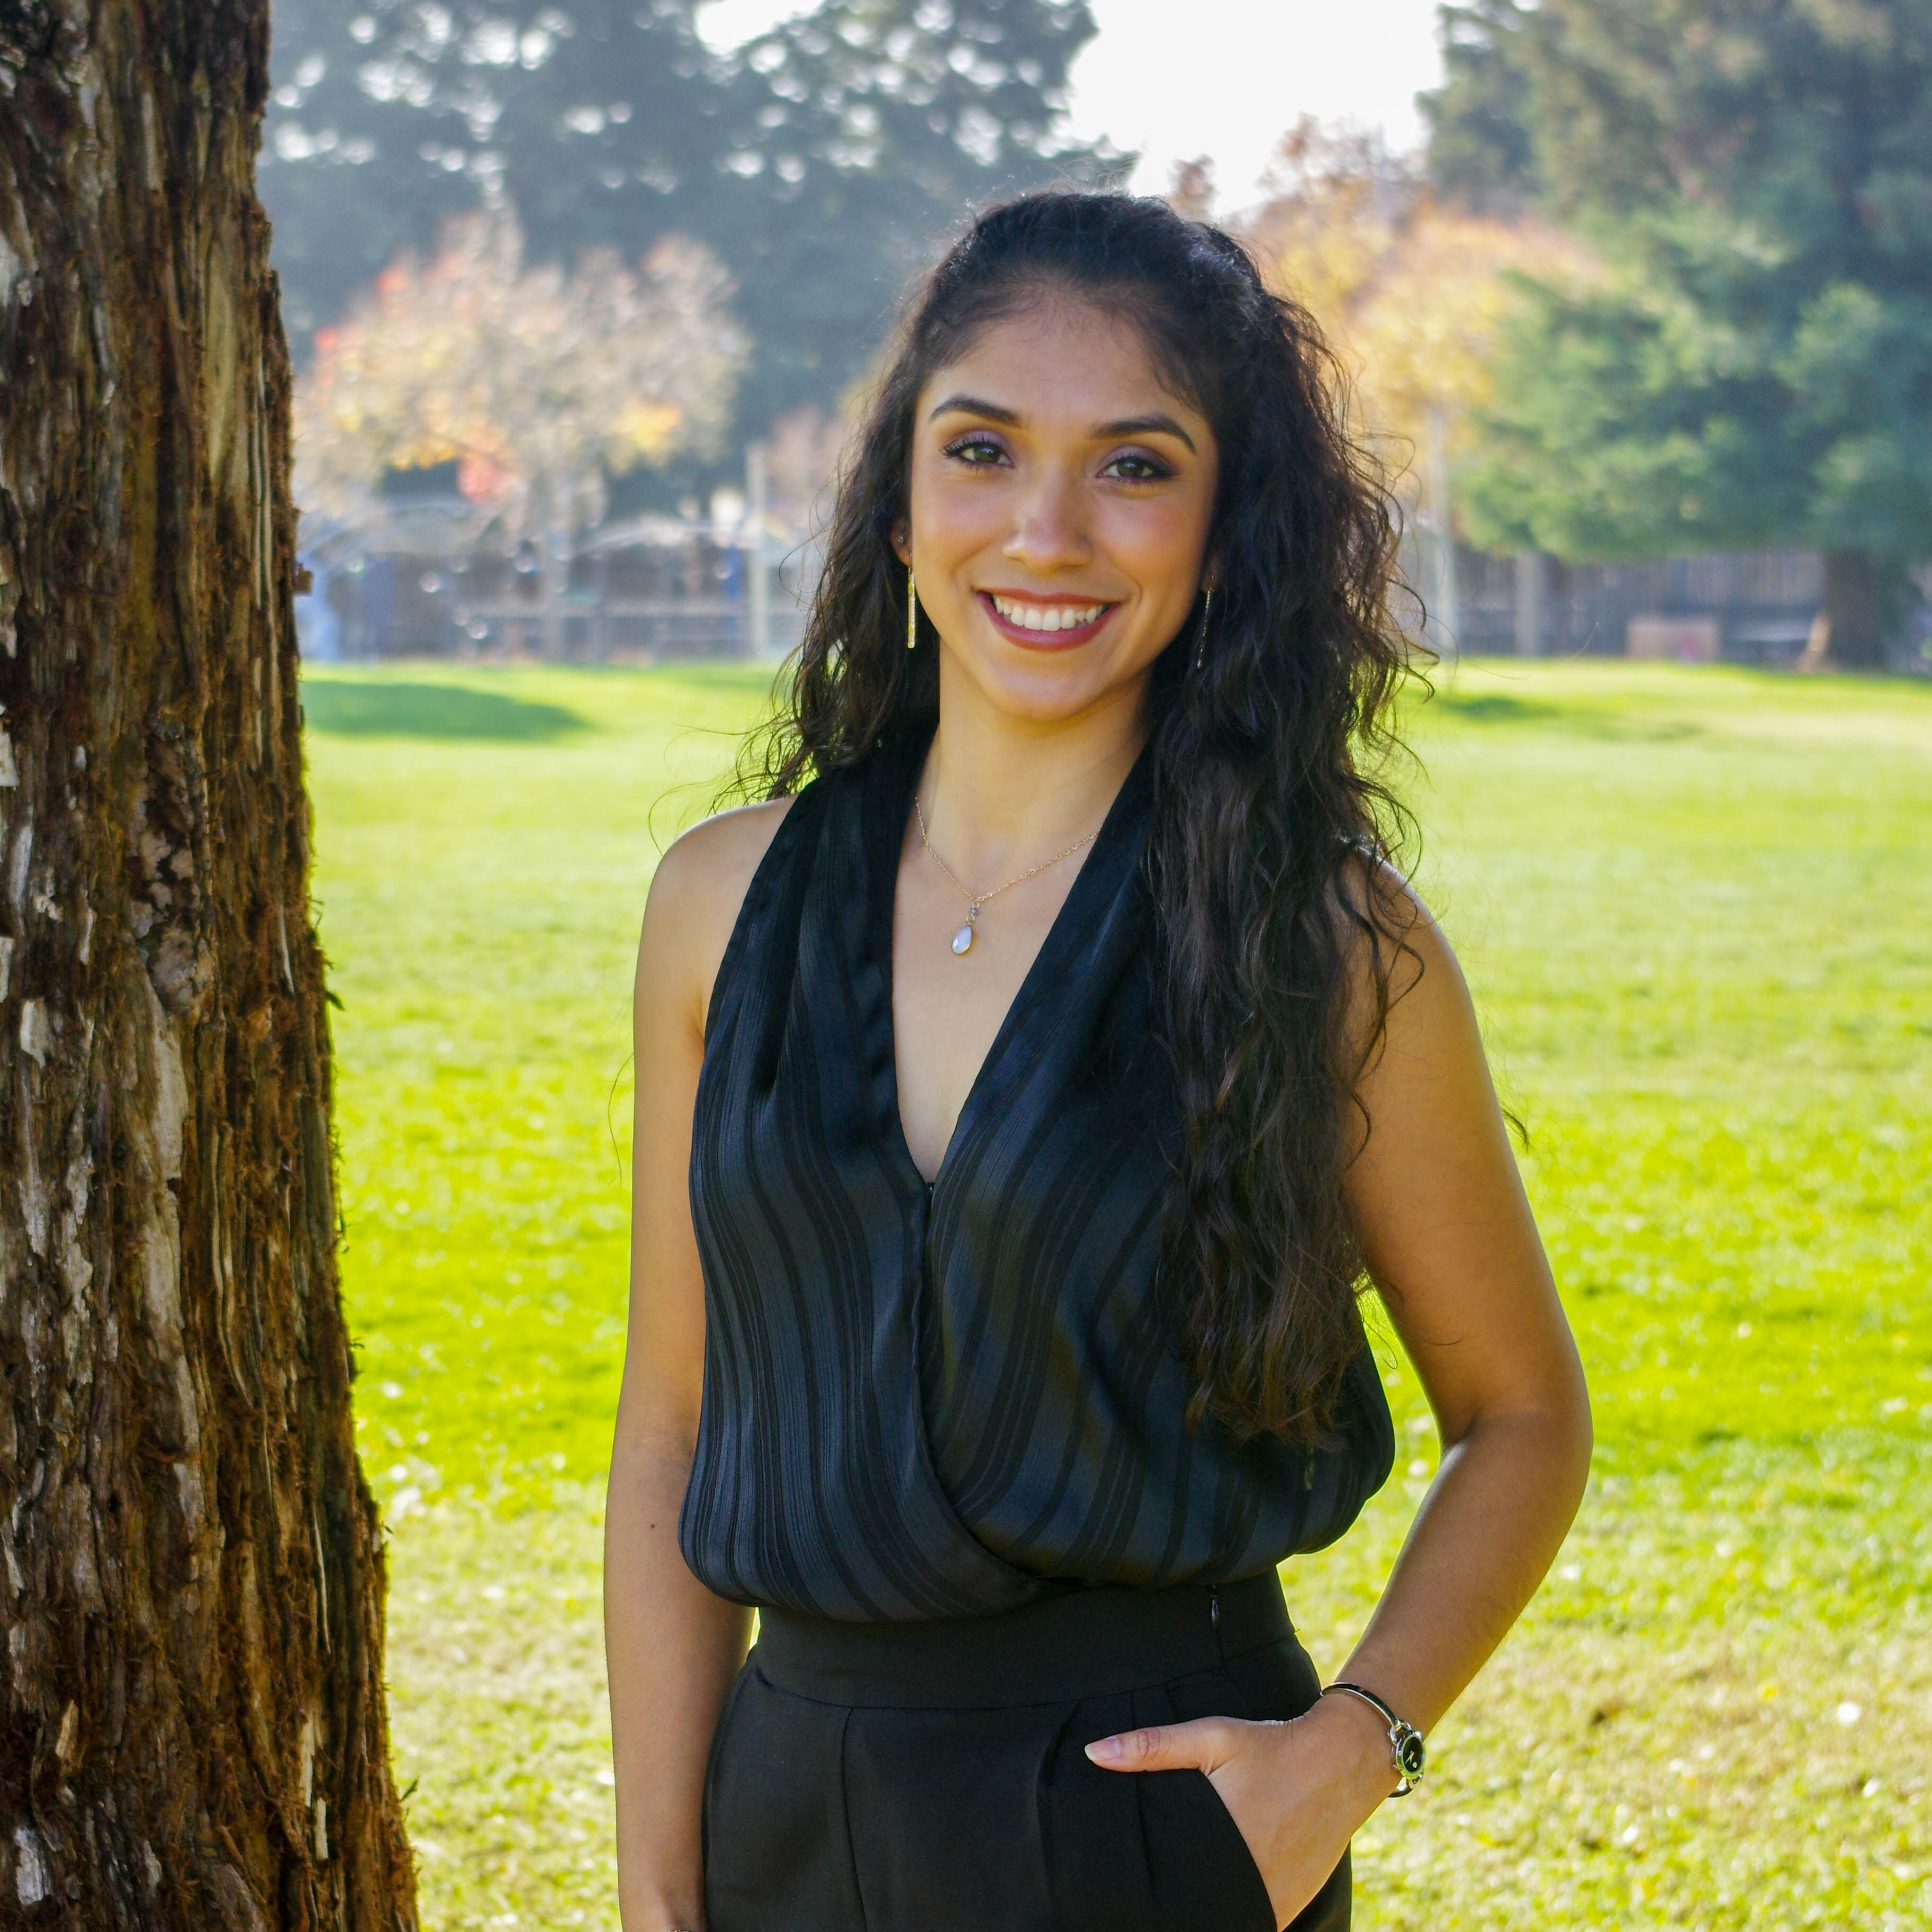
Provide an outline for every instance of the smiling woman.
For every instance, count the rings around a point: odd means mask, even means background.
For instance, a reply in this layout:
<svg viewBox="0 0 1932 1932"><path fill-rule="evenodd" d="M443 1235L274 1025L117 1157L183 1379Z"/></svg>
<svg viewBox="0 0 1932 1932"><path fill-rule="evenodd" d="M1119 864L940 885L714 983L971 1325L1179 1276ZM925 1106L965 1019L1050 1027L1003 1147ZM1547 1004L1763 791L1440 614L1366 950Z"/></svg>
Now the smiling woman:
<svg viewBox="0 0 1932 1932"><path fill-rule="evenodd" d="M631 1930L1153 1927L1333 1932L1349 1920L1351 1834L1425 1767L1421 1734L1462 1689L1536 1587L1578 1502L1589 1448L1587 1400L1452 956L1389 860L1400 813L1372 773L1406 655L1387 610L1394 536L1386 494L1342 429L1331 364L1305 314L1272 296L1230 239L1154 202L1064 194L1030 197L981 217L920 292L838 502L821 590L781 718L746 765L756 803L698 826L668 854L652 886L639 956L632 1302L608 1514L607 1600L623 1914ZM1358 1298L1377 1288L1436 1409L1446 1454L1382 1604L1329 1698L1288 1624L1276 1565L1342 1534L1391 1467L1393 1434Z"/></svg>
<svg viewBox="0 0 1932 1932"><path fill-rule="evenodd" d="M998 636L1032 650L1066 651L1106 639L1079 661L1090 678L1106 682L1124 653L1147 662L1176 634L1199 586L1216 474L1215 440L1207 424L1187 406L1118 414L1146 389L1147 346L1136 328L1080 304L1049 299L991 329L961 357L956 372L980 389L998 386L1010 400L998 403L962 390L934 403L914 436L909 525L898 533L896 548L917 575L910 530L916 528L928 565L924 604L941 635L983 635L968 614L983 616ZM982 676L999 681L1000 669L1046 671L1048 707L1060 709L1067 665L995 653L977 666ZM1012 506L1018 496L1029 500L1016 532Z"/></svg>

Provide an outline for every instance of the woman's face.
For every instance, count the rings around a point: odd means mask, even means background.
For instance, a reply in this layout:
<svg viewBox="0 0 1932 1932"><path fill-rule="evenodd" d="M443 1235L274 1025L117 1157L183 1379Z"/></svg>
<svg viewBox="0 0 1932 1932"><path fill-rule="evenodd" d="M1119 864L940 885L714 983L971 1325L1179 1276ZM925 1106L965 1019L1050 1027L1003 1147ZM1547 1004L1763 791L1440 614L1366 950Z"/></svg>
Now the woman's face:
<svg viewBox="0 0 1932 1932"><path fill-rule="evenodd" d="M1217 449L1206 420L1163 385L1135 327L1072 297L1048 296L984 328L958 359L936 372L917 398L912 446L909 524L898 549L914 566L919 598L951 662L997 709L1041 723L1067 718L1144 679L1185 620L1200 587L1216 489Z"/></svg>

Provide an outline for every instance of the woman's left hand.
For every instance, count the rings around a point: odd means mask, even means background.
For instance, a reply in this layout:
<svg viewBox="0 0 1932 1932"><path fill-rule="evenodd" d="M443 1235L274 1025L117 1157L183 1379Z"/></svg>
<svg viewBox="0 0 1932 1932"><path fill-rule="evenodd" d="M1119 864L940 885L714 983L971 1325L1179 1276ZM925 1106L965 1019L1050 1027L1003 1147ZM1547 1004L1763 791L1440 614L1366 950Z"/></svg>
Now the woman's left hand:
<svg viewBox="0 0 1932 1932"><path fill-rule="evenodd" d="M1277 1927L1286 1926L1312 1900L1338 1864L1354 1833L1397 1784L1386 1734L1366 1706L1355 1712L1354 1699L1322 1700L1294 1720L1262 1722L1214 1717L1120 1733L1088 1745L1087 1756L1102 1768L1130 1773L1197 1768L1208 1777L1239 1830L1267 1885Z"/></svg>

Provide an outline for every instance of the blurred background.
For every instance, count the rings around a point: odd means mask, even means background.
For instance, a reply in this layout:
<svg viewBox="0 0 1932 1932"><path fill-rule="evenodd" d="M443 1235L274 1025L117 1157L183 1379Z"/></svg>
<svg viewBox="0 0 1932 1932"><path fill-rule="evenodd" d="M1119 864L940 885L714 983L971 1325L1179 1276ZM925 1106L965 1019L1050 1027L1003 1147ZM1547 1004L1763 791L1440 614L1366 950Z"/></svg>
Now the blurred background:
<svg viewBox="0 0 1932 1932"><path fill-rule="evenodd" d="M902 287L979 202L1046 181L1126 183L1232 227L1280 286L1316 310L1358 377L1360 428L1382 442L1411 507L1411 566L1438 650L1717 659L1932 668L1922 561L1932 549L1932 460L1923 431L1932 365L1932 165L1924 152L1923 10L1910 4L1546 6L1370 0L1345 8L1219 0L1177 10L1141 0L832 0L807 10L754 0L545 8L282 0L260 176L298 370L310 656L512 654L599 662L672 655L770 656L790 647L814 578L814 514Z"/></svg>
<svg viewBox="0 0 1932 1932"><path fill-rule="evenodd" d="M279 0L260 173L297 374L303 682L321 932L331 959L345 1292L356 1337L358 1436L388 1526L392 1730L429 1928L616 1926L598 1576L602 1485L625 1325L632 970L639 916L663 844L713 803L811 596L827 488L903 286L986 199L1042 182L1124 183L1226 224L1328 328L1405 507L1405 565L1442 664L1403 718L1412 752L1390 775L1421 820L1414 874L1464 961L1596 1400L1599 1450L1586 1506L1541 1595L1434 1740L1430 1780L1357 1839L1360 1926L1912 1931L1932 1918L1932 0ZM1395 1478L1342 1544L1284 1570L1296 1624L1324 1672L1346 1654L1436 1465L1436 1431L1391 1337L1374 1337L1403 1443Z"/></svg>

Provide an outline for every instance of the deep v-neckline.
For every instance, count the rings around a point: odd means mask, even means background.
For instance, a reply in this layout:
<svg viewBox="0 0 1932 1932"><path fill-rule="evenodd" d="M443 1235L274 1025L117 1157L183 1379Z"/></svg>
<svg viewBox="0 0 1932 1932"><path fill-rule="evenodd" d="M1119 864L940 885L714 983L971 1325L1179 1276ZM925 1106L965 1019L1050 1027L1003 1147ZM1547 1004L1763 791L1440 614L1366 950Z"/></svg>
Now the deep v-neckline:
<svg viewBox="0 0 1932 1932"><path fill-rule="evenodd" d="M868 939L883 974L885 1003L884 1065L879 1072L883 1110L893 1154L912 1183L928 1201L935 1197L994 1082L1012 1036L1037 1001L1039 990L1055 959L1068 951L1077 922L1100 910L1088 902L1118 884L1102 883L1117 860L1124 808L1144 782L1151 755L1151 738L1144 745L1110 802L1100 826L991 1039L958 1108L934 1174L928 1180L911 1153L902 1112L898 1068L894 934L898 874L916 785L933 734L928 730L902 742L882 819L890 822L890 846L883 821L867 854L872 873Z"/></svg>

